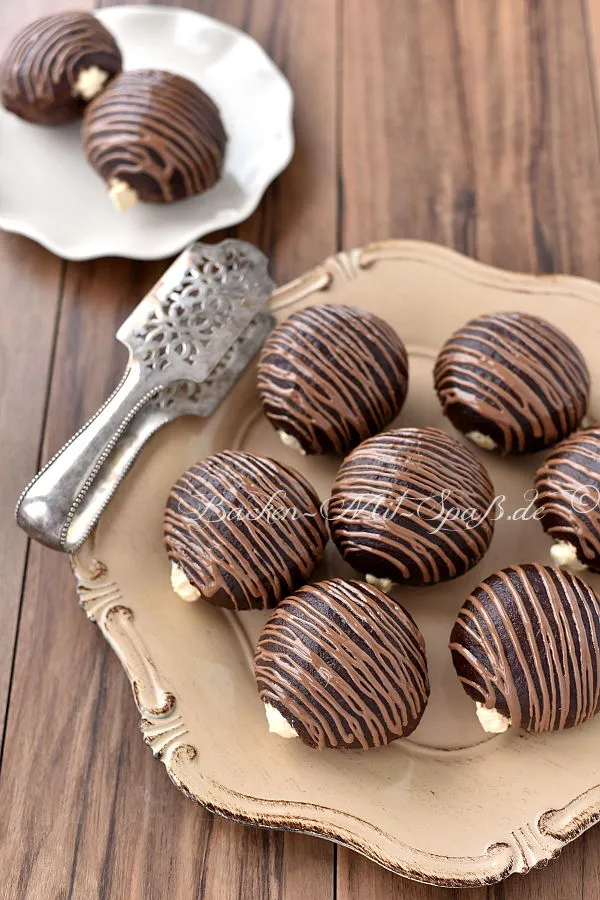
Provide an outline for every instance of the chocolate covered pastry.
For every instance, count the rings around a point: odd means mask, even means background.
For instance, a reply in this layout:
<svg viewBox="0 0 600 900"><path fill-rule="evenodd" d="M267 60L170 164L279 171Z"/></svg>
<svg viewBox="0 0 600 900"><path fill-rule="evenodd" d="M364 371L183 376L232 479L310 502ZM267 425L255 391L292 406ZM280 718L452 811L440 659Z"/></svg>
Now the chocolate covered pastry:
<svg viewBox="0 0 600 900"><path fill-rule="evenodd" d="M113 76L121 70L122 61L119 47L110 33L95 16L88 12L66 12L39 18L28 25L17 34L10 43L0 66L0 90L3 107L24 119L41 124L54 125L70 122L82 114L85 104L99 93Z"/></svg>
<svg viewBox="0 0 600 900"><path fill-rule="evenodd" d="M270 730L286 738L298 737L312 748L363 749L382 746L412 733L421 719L429 697L429 686L423 637L408 612L379 590L361 582L333 579L302 588L279 604L268 620L259 639L255 657L255 673L258 690L265 707Z"/></svg>
<svg viewBox="0 0 600 900"><path fill-rule="evenodd" d="M261 352L258 365L258 390L265 414L284 442L304 454L344 454L368 437L379 432L397 416L405 400L408 384L408 363L404 345L393 329L375 315L352 307L326 304L307 308L291 316L272 331Z"/></svg>
<svg viewBox="0 0 600 900"><path fill-rule="evenodd" d="M521 313L500 313L478 317L453 334L441 350L434 371L435 387L444 411L454 426L485 450L497 449L503 453L521 453L541 450L563 439L579 426L586 412L590 387L590 376L582 354L566 335L549 323L535 316Z"/></svg>
<svg viewBox="0 0 600 900"><path fill-rule="evenodd" d="M385 590L389 590L394 582L418 585L429 585L462 575L482 558L489 546L494 528L492 509L494 490L486 470L469 449L444 432L434 428L404 428L381 434L362 443L342 463L333 485L328 513L332 538L347 562Z"/></svg>
<svg viewBox="0 0 600 900"><path fill-rule="evenodd" d="M587 568L600 573L600 425L596 424L576 432L556 446L536 472L535 483L537 494L536 504L541 514L541 523L544 529L556 541L551 549L552 560L557 565L570 567L575 571Z"/></svg>
<svg viewBox="0 0 600 900"><path fill-rule="evenodd" d="M202 598L218 606L240 610L271 607L305 581L321 558L327 541L327 530L319 508L319 499L307 481L296 471L273 460L242 452L224 451L203 460L189 468L177 481L170 492L164 516L164 538L171 565L172 588L184 599L190 601Z"/></svg>
<svg viewBox="0 0 600 900"><path fill-rule="evenodd" d="M491 575L474 589L460 611L451 635L450 646L456 670L466 692L477 703L477 714L483 728L490 733L501 733L511 726L533 732L558 730L579 725L596 714L600 707L600 600L593 590L570 572L536 563L506 568Z"/></svg>
<svg viewBox="0 0 600 900"><path fill-rule="evenodd" d="M221 176L227 138L217 105L195 83L181 76L155 70L136 70L121 74L86 110L83 131L84 150L90 163L108 185L110 197L117 209L128 209L139 200L150 203L170 203L196 195L213 186Z"/></svg>

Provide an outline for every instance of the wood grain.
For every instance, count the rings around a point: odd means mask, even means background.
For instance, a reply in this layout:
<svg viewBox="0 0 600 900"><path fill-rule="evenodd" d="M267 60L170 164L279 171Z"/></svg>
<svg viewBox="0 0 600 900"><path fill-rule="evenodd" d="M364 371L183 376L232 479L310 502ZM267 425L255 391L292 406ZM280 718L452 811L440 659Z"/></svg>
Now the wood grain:
<svg viewBox="0 0 600 900"><path fill-rule="evenodd" d="M3 734L18 628L23 581L27 555L26 536L14 528L13 511L21 489L39 465L41 443L55 330L60 303L64 263L29 240L1 233L0 238L0 416L1 449L0 488L0 570L3 576L3 589L0 601L0 735ZM59 0L25 0L25 2L5 4L0 7L0 53L2 53L12 34L45 9L48 13L61 7ZM0 737L0 761L3 741Z"/></svg>
<svg viewBox="0 0 600 900"><path fill-rule="evenodd" d="M426 0L416 6L407 0L377 0L369 4L348 0L344 6L341 164L344 189L343 244L355 245L383 237L415 237L444 243L494 264L521 271L568 272L600 278L600 260L595 247L594 227L600 216L600 194L597 188L599 154L593 88L587 63L585 22L580 5L554 2L479 4L466 0ZM363 67L354 65L358 53L369 63Z"/></svg>
<svg viewBox="0 0 600 900"><path fill-rule="evenodd" d="M0 407L1 450L0 487L0 568L3 584L0 605L0 734L4 724L18 624L22 586L26 562L27 544L25 536L14 528L13 512L20 490L35 470L39 462L41 429L43 424L55 321L57 316L62 264L45 251L19 238L2 235L0 242ZM19 278L16 271L22 265L23 277Z"/></svg>
<svg viewBox="0 0 600 900"><path fill-rule="evenodd" d="M128 682L112 652L78 609L66 558L33 544L26 559L26 541L11 525L13 500L41 457L46 458L84 421L113 386L126 357L113 332L165 265L109 260L67 266L24 239L3 236L0 246L0 417L3 468L0 474L0 570L4 578L0 614L0 722L9 697L0 791L0 898L53 898L263 900L388 900L549 900L575 896L595 900L600 893L600 829L592 829L547 868L488 889L446 892L400 879L351 852L305 836L247 829L208 814L177 792L142 743ZM256 243L272 256L278 282L297 275L337 249L393 236L438 241L503 267L544 273L562 270L599 279L600 167L600 5L594 0L506 0L496 4L456 0L195 0L188 5L252 32L283 69L296 91L297 152L291 166L269 191L257 213L232 233ZM4 2L0 45L16 28L39 13L63 7L60 1Z"/></svg>

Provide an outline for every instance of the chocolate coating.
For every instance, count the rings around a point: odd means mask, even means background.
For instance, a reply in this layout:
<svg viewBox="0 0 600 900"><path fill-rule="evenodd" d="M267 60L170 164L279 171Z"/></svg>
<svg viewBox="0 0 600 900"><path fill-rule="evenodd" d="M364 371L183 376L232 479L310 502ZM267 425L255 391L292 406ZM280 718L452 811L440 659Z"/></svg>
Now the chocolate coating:
<svg viewBox="0 0 600 900"><path fill-rule="evenodd" d="M382 746L412 733L420 721L429 697L429 686L424 640L409 613L382 592L364 583L333 579L302 588L279 605L267 622L258 643L255 659L255 673L258 690L262 701L278 710L305 743L314 748L363 749Z"/></svg>
<svg viewBox="0 0 600 900"><path fill-rule="evenodd" d="M403 343L391 327L373 314L347 306L321 305L307 308L291 316L272 331L261 352L258 365L258 390L265 414L274 427L294 437L307 454L329 453L344 454L368 437L380 431L398 414L405 400L408 384L408 361Z"/></svg>
<svg viewBox="0 0 600 900"><path fill-rule="evenodd" d="M576 432L556 446L536 472L535 486L538 493L536 504L543 514L541 520L544 530L556 540L568 542L576 548L579 561L594 571L600 572L600 425L596 424Z"/></svg>
<svg viewBox="0 0 600 900"><path fill-rule="evenodd" d="M361 572L397 582L419 585L432 584L462 575L480 560L489 547L494 527L492 515L486 515L494 499L493 486L486 471L470 450L444 432L434 428L404 428L381 434L364 442L349 455L340 468L333 485L329 507L329 521L332 538L348 563ZM451 507L458 512L443 525L442 519Z"/></svg>
<svg viewBox="0 0 600 900"><path fill-rule="evenodd" d="M271 607L305 581L321 558L327 541L327 530L319 508L319 499L307 481L296 471L273 460L242 452L225 451L209 457L194 465L179 478L171 490L164 515L164 536L169 559L180 567L202 598L216 605L239 610Z"/></svg>
<svg viewBox="0 0 600 900"><path fill-rule="evenodd" d="M136 191L142 201L154 203L169 203L198 194L214 185L220 177L227 139L217 106L196 84L181 76L154 70L138 70L123 73L88 106L84 119L83 138L85 152L90 163L107 183L117 179Z"/></svg>
<svg viewBox="0 0 600 900"><path fill-rule="evenodd" d="M69 122L82 115L86 100L73 94L77 79L82 70L97 67L111 76L121 71L122 60L120 50L113 37L95 16L87 12L65 12L36 19L19 32L9 44L0 69L0 88L3 107L24 119L41 124L55 125Z"/></svg>
<svg viewBox="0 0 600 900"><path fill-rule="evenodd" d="M495 708L515 726L534 732L564 729L580 724L596 714L600 707L600 599L591 589L570 572L536 563L506 568L491 575L475 588L460 611L451 635L450 646L456 671L468 696L490 708Z"/></svg>
<svg viewBox="0 0 600 900"><path fill-rule="evenodd" d="M570 434L580 423L586 411L590 386L590 376L583 356L569 338L552 325L537 317L520 313L501 313L477 317L453 334L441 350L434 371L435 387L445 414L462 433L478 432L492 439L503 453L520 453L540 450L555 443Z"/></svg>

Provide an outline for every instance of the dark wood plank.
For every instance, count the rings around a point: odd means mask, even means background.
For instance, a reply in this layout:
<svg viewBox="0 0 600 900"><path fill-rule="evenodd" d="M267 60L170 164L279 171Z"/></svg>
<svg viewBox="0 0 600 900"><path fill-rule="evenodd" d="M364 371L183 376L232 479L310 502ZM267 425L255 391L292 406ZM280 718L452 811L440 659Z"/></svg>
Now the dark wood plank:
<svg viewBox="0 0 600 900"><path fill-rule="evenodd" d="M67 560L36 545L31 549L9 711L5 760L0 786L0 842L2 846L2 889L7 897L124 898L156 900L198 897L220 900L281 897L329 900L333 894L332 845L303 836L250 829L215 818L179 794L143 745L137 726L138 719L127 680L112 652L78 609ZM302 4L265 0L200 3L197 8L242 26L258 37L295 84L303 139L293 165L269 192L259 212L235 232L272 253L275 276L281 281L300 273L336 248L335 155L335 5L324 11L318 0L306 0ZM125 358L124 349L113 341L114 330L165 266L103 260L68 266L43 453L45 459L85 420L115 383Z"/></svg>
<svg viewBox="0 0 600 900"><path fill-rule="evenodd" d="M544 272L562 271L600 278L597 232L600 221L600 159L592 68L597 76L600 17L598 5L588 0L595 28L596 61L591 65L582 5L549 0L479 4L466 0L427 0L419 5L406 0L345 0L342 39L341 172L344 199L343 244L354 246L385 237L411 237L443 243L493 264L517 270ZM515 900L597 895L598 870L594 860L600 838L596 828L564 852L561 861L488 890L460 892L461 898ZM379 897L424 900L447 896L440 889L406 883L342 848L338 853L338 900Z"/></svg>
<svg viewBox="0 0 600 900"><path fill-rule="evenodd" d="M15 528L13 511L20 491L38 464L40 449L40 436L43 420L55 322L57 312L62 270L61 262L23 238L2 235L0 244L0 416L2 466L0 470L0 571L2 575L2 589L0 601L0 735L3 729L11 675L27 549L27 537Z"/></svg>
<svg viewBox="0 0 600 900"><path fill-rule="evenodd" d="M340 848L338 859L337 897L341 900L397 900L486 900L487 894L486 889L478 890L464 889L456 890L433 887L407 880L391 873L372 863L366 861L356 853Z"/></svg>
<svg viewBox="0 0 600 900"><path fill-rule="evenodd" d="M446 243L494 264L522 271L565 271L599 278L600 266L593 233L600 214L597 186L598 144L592 92L586 62L584 23L579 4L566 5L554 0L528 4L515 0L490 6L461 0L454 4L433 0L420 4L379 0L371 4L347 0L345 7L341 159L345 201L343 243L354 246L378 238L407 236Z"/></svg>
<svg viewBox="0 0 600 900"><path fill-rule="evenodd" d="M13 511L20 491L37 466L41 447L41 433L63 268L61 261L25 238L2 233L0 240L0 425L2 440L2 467L0 471L0 571L2 575L2 593L0 601L0 736L3 732L18 622L27 548L27 538L14 527ZM14 32L44 10L49 12L61 7L58 1L27 0L23 3L4 4L1 11L0 56Z"/></svg>

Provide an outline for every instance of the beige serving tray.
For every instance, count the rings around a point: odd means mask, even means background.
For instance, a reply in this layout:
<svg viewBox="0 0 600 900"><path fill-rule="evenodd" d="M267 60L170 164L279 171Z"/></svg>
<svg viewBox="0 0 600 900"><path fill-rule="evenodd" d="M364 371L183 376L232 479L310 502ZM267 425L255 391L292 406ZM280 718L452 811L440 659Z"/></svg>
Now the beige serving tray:
<svg viewBox="0 0 600 900"><path fill-rule="evenodd" d="M432 685L431 700L421 725L410 738L377 751L320 752L269 734L252 675L252 647L266 614L255 612L234 615L203 603L185 604L170 591L168 562L162 544L162 512L171 483L190 463L224 448L246 449L275 457L305 472L325 500L339 461L333 458L303 458L282 446L260 411L252 367L210 420L182 419L153 437L102 518L96 532L73 559L81 604L115 650L131 682L144 738L180 789L213 811L248 824L305 831L343 843L401 875L447 887L491 883L549 860L600 817L600 718L570 732L534 737L516 732L490 738L480 730L473 708L455 678L446 642L456 613L471 588L495 568L518 562L548 561L549 541L536 521L513 515L524 506L540 456L504 459L481 453L499 494L506 494L505 517L498 521L490 552L475 570L452 582L428 588L397 589L396 597L410 609L426 637ZM592 418L600 418L600 285L563 276L538 278L495 270L440 247L412 241L392 241L337 255L274 294L272 308L278 320L314 302L345 303L369 309L389 321L410 349L411 384L407 403L396 424L449 426L442 418L432 386L432 366L436 353L450 332L478 313L515 309L540 314L563 329L581 348L593 372ZM350 573L331 543L317 576ZM600 578L589 578L598 589Z"/></svg>

